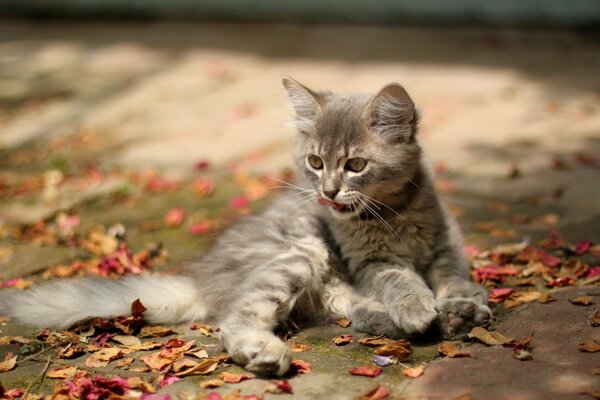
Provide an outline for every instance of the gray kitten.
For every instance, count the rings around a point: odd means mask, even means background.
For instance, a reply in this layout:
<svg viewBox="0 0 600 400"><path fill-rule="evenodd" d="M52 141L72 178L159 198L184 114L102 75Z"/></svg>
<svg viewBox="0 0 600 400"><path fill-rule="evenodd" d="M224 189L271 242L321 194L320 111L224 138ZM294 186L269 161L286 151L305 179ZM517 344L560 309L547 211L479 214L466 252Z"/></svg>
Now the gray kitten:
<svg viewBox="0 0 600 400"><path fill-rule="evenodd" d="M455 222L443 208L434 190L431 176L423 162L421 149L416 139L418 117L412 100L399 84L389 84L374 96L313 92L287 76L283 82L296 112L297 139L294 155L299 182L298 191L281 197L261 215L247 218L228 230L202 259L190 265L182 276L135 276L116 281L86 279L75 282L61 281L37 287L22 293L0 292L0 313L7 313L28 324L39 326L66 327L91 316L105 317L128 314L132 301L139 297L148 310L145 317L154 324L196 320L211 322L219 327L222 343L235 362L256 373L282 375L290 368L291 349L272 332L293 314L320 319L344 317L353 320L353 328L367 333L398 337L423 333L436 323L446 338L463 337L474 325L487 325L492 318L485 289L470 282L467 263L462 251L461 236Z"/></svg>

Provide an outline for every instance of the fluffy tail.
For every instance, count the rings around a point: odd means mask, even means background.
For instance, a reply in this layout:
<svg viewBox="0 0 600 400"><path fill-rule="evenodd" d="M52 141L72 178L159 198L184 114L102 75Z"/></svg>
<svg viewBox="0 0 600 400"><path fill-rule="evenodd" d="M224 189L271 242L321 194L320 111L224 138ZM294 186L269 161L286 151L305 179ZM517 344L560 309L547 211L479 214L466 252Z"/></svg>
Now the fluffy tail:
<svg viewBox="0 0 600 400"><path fill-rule="evenodd" d="M129 315L132 302L138 298L147 309L144 315L147 321L154 323L172 323L187 320L201 320L206 318L206 311L200 302L200 296L192 279L187 277L173 276L142 275L126 277L120 280L110 280L94 278L78 280L58 281L36 287L26 291L0 290L0 314L7 315L29 325L40 327L66 328L81 320L96 316L105 318L122 315Z"/></svg>

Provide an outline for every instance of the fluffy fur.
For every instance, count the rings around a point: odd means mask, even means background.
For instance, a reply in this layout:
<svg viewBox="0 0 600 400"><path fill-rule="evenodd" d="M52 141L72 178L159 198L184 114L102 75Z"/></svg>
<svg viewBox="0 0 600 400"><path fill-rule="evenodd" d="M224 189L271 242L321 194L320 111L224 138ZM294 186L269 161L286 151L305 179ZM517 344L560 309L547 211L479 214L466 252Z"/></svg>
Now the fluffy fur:
<svg viewBox="0 0 600 400"><path fill-rule="evenodd" d="M119 281L88 279L75 282L62 281L37 287L24 293L0 292L0 307L27 324L39 326L64 327L91 316L111 316L127 314L132 301L138 297L146 307L149 321L158 323L198 320L208 321L219 326L223 345L237 363L256 373L282 375L290 368L291 354L289 347L272 332L293 314L318 319L345 317L351 319L355 330L398 337L423 333L435 324L446 338L462 337L472 326L488 324L491 318L484 289L470 282L467 263L462 253L461 236L456 224L440 204L417 142L417 114L411 99L399 84L389 84L374 96L313 92L287 76L282 80L297 114L298 133L294 155L299 183L261 215L249 217L229 229L203 258L191 264L181 276L153 276L129 277Z"/></svg>

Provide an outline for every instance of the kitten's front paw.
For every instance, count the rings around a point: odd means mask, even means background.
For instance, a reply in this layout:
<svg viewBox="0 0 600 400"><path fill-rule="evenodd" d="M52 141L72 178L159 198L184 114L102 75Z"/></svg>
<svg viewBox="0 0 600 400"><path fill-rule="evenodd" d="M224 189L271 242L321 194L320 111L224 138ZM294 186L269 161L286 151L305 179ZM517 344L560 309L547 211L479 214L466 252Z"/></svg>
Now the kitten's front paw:
<svg viewBox="0 0 600 400"><path fill-rule="evenodd" d="M264 376L274 375L281 376L288 371L291 363L292 356L289 347L276 336L269 333L253 333L244 336L231 344L227 350L231 356L234 362L239 364L249 371Z"/></svg>
<svg viewBox="0 0 600 400"><path fill-rule="evenodd" d="M432 292L424 292L416 294L411 294L407 295L395 305L390 314L397 327L407 334L411 335L426 332L437 317L436 305Z"/></svg>
<svg viewBox="0 0 600 400"><path fill-rule="evenodd" d="M442 336L446 339L464 339L474 326L479 326L488 327L493 318L491 310L485 305L483 305L469 298L445 298L438 299L437 306L439 313L439 320Z"/></svg>

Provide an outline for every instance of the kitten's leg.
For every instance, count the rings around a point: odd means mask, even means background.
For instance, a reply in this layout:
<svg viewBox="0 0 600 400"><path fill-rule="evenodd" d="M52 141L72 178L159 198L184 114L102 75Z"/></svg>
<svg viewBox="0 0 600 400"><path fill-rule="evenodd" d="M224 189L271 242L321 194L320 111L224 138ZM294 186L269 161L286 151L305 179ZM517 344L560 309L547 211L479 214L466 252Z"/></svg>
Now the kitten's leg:
<svg viewBox="0 0 600 400"><path fill-rule="evenodd" d="M357 331L375 335L382 335L392 338L399 338L403 336L401 331L395 324L387 310L381 302L359 295L353 287L345 282L338 278L334 278L324 285L323 294L323 303L331 318L349 318L352 322L352 327Z"/></svg>
<svg viewBox="0 0 600 400"><path fill-rule="evenodd" d="M428 277L435 294L441 329L444 338L464 338L474 326L488 326L492 319L492 314L487 304L487 292L483 287L471 282L466 261L458 249L452 249L445 252L441 252L437 258L430 267Z"/></svg>
<svg viewBox="0 0 600 400"><path fill-rule="evenodd" d="M437 317L436 306L434 295L425 282L411 267L376 262L368 264L355 274L357 281L357 289L367 297L374 299L382 303L395 324L402 332L408 335L425 332Z"/></svg>
<svg viewBox="0 0 600 400"><path fill-rule="evenodd" d="M291 352L288 346L272 332L282 322L286 321L295 303L303 292L315 279L315 271L326 266L329 254L320 242L308 243L308 240L297 244L299 248L289 251L270 262L257 268L240 288L238 300L228 308L227 316L219 322L222 342L234 361L250 371L265 375L283 375L289 368L291 361Z"/></svg>

